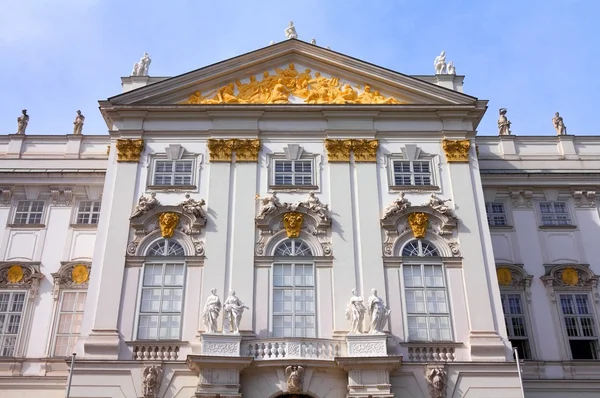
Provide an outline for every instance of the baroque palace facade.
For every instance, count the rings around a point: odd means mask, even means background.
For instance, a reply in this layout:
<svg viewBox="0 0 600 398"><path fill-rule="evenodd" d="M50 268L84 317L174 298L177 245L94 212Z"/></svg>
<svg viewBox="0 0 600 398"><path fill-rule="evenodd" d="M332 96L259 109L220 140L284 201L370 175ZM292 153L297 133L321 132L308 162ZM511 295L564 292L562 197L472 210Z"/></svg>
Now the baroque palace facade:
<svg viewBox="0 0 600 398"><path fill-rule="evenodd" d="M595 172L600 168L600 138L571 136L474 136L488 103L463 93L461 75L406 76L293 38L171 79L146 76L148 64L136 64L134 76L123 78L124 93L99 102L110 135L81 135L81 117L72 135L26 136L26 120L20 119L19 133L0 137L0 221L3 225L0 268L0 397L63 397L68 384L70 397L329 397L522 397L521 380L527 397L597 397L600 392L598 337L600 254ZM522 359L520 379L513 347Z"/></svg>

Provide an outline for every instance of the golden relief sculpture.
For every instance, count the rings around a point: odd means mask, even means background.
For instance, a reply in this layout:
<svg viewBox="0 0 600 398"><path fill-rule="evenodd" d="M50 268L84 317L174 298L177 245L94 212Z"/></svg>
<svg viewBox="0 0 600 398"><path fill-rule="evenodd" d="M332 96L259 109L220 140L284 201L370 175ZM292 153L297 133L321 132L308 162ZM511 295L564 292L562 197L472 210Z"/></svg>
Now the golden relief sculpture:
<svg viewBox="0 0 600 398"><path fill-rule="evenodd" d="M9 269L7 275L7 281L12 284L14 284L18 283L23 279L24 275L23 268L19 265L12 265Z"/></svg>
<svg viewBox="0 0 600 398"><path fill-rule="evenodd" d="M283 215L283 222L286 232L288 238L298 238L299 236L303 221L303 214L295 212L290 212Z"/></svg>
<svg viewBox="0 0 600 398"><path fill-rule="evenodd" d="M71 275L72 281L75 284L82 284L88 282L89 278L89 274L88 267L83 264L79 264L74 267L73 267Z"/></svg>
<svg viewBox="0 0 600 398"><path fill-rule="evenodd" d="M507 286L511 284L513 279L512 273L511 273L510 269L503 267L497 269L497 276L499 284L503 286Z"/></svg>
<svg viewBox="0 0 600 398"><path fill-rule="evenodd" d="M372 90L370 86L366 84L360 93L348 84L341 83L339 78L322 76L319 72L315 72L313 77L311 69L305 69L302 73L296 70L295 66L292 62L286 69L275 69L275 75L271 75L269 71L263 72L262 80L258 81L255 76L250 76L248 83L237 81L218 88L204 96L198 91L193 94L181 104L288 104L291 96L301 99L307 104L402 104L396 98L383 96L378 90Z"/></svg>
<svg viewBox="0 0 600 398"><path fill-rule="evenodd" d="M211 162L231 162L234 151L236 155L236 161L241 162L258 162L258 155L260 151L261 145L260 139L208 139L208 146Z"/></svg>
<svg viewBox="0 0 600 398"><path fill-rule="evenodd" d="M142 139L138 139L134 140L130 139L118 139L116 143L117 155L117 162L139 162L144 147L144 143Z"/></svg>
<svg viewBox="0 0 600 398"><path fill-rule="evenodd" d="M378 140L358 139L347 139L343 140L331 139L325 139L325 146L328 152L328 162L350 162L350 152L354 151L354 158L355 162L376 162L377 158Z"/></svg>
<svg viewBox="0 0 600 398"><path fill-rule="evenodd" d="M579 282L579 275L577 271L573 268L567 268L562 271L561 279L564 284L568 286L576 286Z"/></svg>
<svg viewBox="0 0 600 398"><path fill-rule="evenodd" d="M178 214L171 212L166 212L159 215L159 224L161 231L162 236L165 238L172 238L179 221L179 217Z"/></svg>
<svg viewBox="0 0 600 398"><path fill-rule="evenodd" d="M408 221L414 237L419 239L421 238L425 238L427 226L428 226L428 214L421 212L411 213L408 217Z"/></svg>
<svg viewBox="0 0 600 398"><path fill-rule="evenodd" d="M469 140L448 140L446 139L442 141L442 145L448 162L469 162L469 152L471 144Z"/></svg>

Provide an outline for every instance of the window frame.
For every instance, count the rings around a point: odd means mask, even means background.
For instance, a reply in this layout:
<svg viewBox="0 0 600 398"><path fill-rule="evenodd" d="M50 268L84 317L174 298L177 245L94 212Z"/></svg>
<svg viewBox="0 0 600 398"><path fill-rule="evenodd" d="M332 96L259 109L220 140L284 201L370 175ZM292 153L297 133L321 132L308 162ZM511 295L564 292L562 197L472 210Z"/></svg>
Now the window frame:
<svg viewBox="0 0 600 398"><path fill-rule="evenodd" d="M15 198L12 203L12 207L10 217L8 218L9 222L8 227L26 228L45 228L45 224L48 207L48 201L45 199L39 199ZM43 202L43 208L41 214L40 223L17 223L16 220L18 212L19 202ZM29 207L31 209L31 203ZM30 212L26 213L30 215Z"/></svg>
<svg viewBox="0 0 600 398"><path fill-rule="evenodd" d="M298 187L302 188L306 187L310 187L314 188L315 186L314 182L315 178L314 163L311 159L283 159L275 158L271 160L273 166L271 175L270 186L277 187L277 188L284 187ZM278 172L277 169L277 162L287 162L292 164L292 170L288 172L284 171ZM278 173L292 178L292 184L277 184L277 179ZM306 163L310 165L310 172L298 171L295 170L296 163ZM311 184L296 184L296 178L302 176L306 176L310 174L310 180Z"/></svg>
<svg viewBox="0 0 600 398"><path fill-rule="evenodd" d="M94 200L88 199L80 199L76 201L74 209L72 223L71 225L75 227L89 227L89 228L97 226L99 222L102 207L102 203L101 199ZM80 209L81 203L89 202L93 204L97 203L99 207L97 212L93 211L93 207L89 212L85 212L91 220L93 214L98 214L98 222L94 223L79 223L78 221L80 213Z"/></svg>
<svg viewBox="0 0 600 398"><path fill-rule="evenodd" d="M151 155L149 164L147 180L147 188L155 191L178 190L195 190L198 188L199 170L199 166L201 163L201 159L197 154L186 153L178 159L170 159L166 153L162 153ZM167 161L171 162L184 161L192 161L191 180L189 185L176 185L172 184L168 185L164 185L154 184L157 167L157 161ZM175 176L175 171L171 173Z"/></svg>
<svg viewBox="0 0 600 398"><path fill-rule="evenodd" d="M511 228L513 227L512 222L511 215L510 217L509 207L505 201L499 200L491 200L484 203L485 207L487 222L488 227L496 229ZM494 214L504 214L505 225L494 225L489 221L491 221L490 216ZM502 205L503 209L503 213L490 213L488 210L488 204L490 208L494 204Z"/></svg>
<svg viewBox="0 0 600 398"><path fill-rule="evenodd" d="M76 293L77 297L81 294L85 294L86 298L83 303L83 310L80 312L82 316L82 322L85 311L85 304L87 297L87 283L86 286L82 288L66 288L60 289L59 293L59 297L57 303L54 326L53 328L51 344L49 357L58 358L65 358L65 356L56 355L55 351L57 342L59 335L58 331L60 323L60 317L63 312L61 310L65 293ZM75 341L73 349L75 349L77 342L81 336L81 329ZM75 314L79 313L79 311L74 311L70 314ZM68 336L72 337L73 335L71 332ZM66 356L67 358L70 354Z"/></svg>
<svg viewBox="0 0 600 398"><path fill-rule="evenodd" d="M440 191L438 170L439 166L439 156L425 153L419 149L418 155L415 159L411 159L402 153L387 155L388 183L389 190L392 192L403 191ZM394 166L397 161L410 162L410 166L411 170L414 170L413 166L414 162L429 162L431 185L396 185ZM411 183L414 182L414 171L410 171Z"/></svg>
<svg viewBox="0 0 600 398"><path fill-rule="evenodd" d="M0 358L10 358L19 356L20 354L24 330L30 328L29 322L30 314L29 316L30 307L29 303L30 293L28 289L0 289L0 294L9 294L9 304L12 303L12 297L17 294L24 294L22 310L20 312L21 317L19 323L19 328L15 338L15 343L13 348L12 355L8 356L3 355L3 344L5 335L2 329L0 332ZM1 313L9 314L10 312L6 311ZM9 326L6 322L4 327Z"/></svg>
<svg viewBox="0 0 600 398"><path fill-rule="evenodd" d="M514 314L507 314L504 310L504 296L518 296L522 310L522 314L524 325L526 332L526 337L524 338L517 336L511 337L511 333L508 327L506 327L507 331L507 338L509 341L514 340L522 340L527 341L529 358L521 357L520 360L535 360L537 357L535 349L534 335L531 320L529 314L528 302L525 298L525 293L522 291L511 289L503 289L501 285L500 288L501 304L503 308L503 316L507 324L507 318L511 315L516 315Z"/></svg>
<svg viewBox="0 0 600 398"><path fill-rule="evenodd" d="M565 343L565 348L570 359L574 361L587 360L596 360L600 359L600 328L598 324L598 318L593 298L589 290L569 289L562 289L554 291L557 297L556 303L556 308L559 318L559 325ZM594 338L589 338L592 336L584 336L580 338L569 336L566 323L566 313L564 315L561 300L562 296L569 296L573 297L578 295L586 297L588 308L593 319L594 323L593 329L594 333ZM570 343L571 340L586 341L591 340L595 340L595 359L574 359ZM580 314L576 314L577 318L580 318Z"/></svg>
<svg viewBox="0 0 600 398"><path fill-rule="evenodd" d="M559 229L564 228L571 229L576 227L575 219L574 218L575 214L571 206L571 201L567 199L560 200L560 198L555 200L540 200L536 201L535 205L537 216L538 227L541 229ZM568 218L568 222L564 224L559 224L545 223L542 218L546 215L556 216L556 212L554 211L555 203L564 203L565 207L565 213L557 213L559 214L565 214ZM543 213L541 207L542 203L550 203L552 207L553 211L552 213Z"/></svg>
<svg viewBox="0 0 600 398"><path fill-rule="evenodd" d="M318 170L319 163L318 159L320 155L317 154L307 153L304 150L298 159L290 159L283 153L275 153L268 156L268 182L269 192L301 191L315 191L319 190L320 182L320 170ZM312 185L275 185L276 165L276 161L310 161L311 165Z"/></svg>

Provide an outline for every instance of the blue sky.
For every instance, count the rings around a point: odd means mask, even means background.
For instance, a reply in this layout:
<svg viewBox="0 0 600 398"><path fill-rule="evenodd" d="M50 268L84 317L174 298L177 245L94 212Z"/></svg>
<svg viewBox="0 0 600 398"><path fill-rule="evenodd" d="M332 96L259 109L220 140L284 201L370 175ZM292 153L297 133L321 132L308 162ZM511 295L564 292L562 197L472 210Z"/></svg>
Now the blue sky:
<svg viewBox="0 0 600 398"><path fill-rule="evenodd" d="M234 0L207 1L197 0L0 0L0 127L0 134L14 133L20 110L26 108L31 116L27 134L65 134L71 132L76 109L81 109L86 118L84 134L106 134L107 129L99 113L97 101L121 93L120 77L130 73L132 65L146 50L152 58L151 76L173 76L265 46L272 40L284 40L283 30L290 19L294 21L300 38L307 41L315 37L318 44L363 60L407 74L433 74L433 58L443 49L460 74L465 74L465 93L489 100L489 109L479 128L479 135L497 134L496 121L498 107L506 107L515 135L554 135L551 118L559 110L571 135L599 135L597 94L600 87L600 23L597 16L600 12L600 0L369 0L250 1Z"/></svg>

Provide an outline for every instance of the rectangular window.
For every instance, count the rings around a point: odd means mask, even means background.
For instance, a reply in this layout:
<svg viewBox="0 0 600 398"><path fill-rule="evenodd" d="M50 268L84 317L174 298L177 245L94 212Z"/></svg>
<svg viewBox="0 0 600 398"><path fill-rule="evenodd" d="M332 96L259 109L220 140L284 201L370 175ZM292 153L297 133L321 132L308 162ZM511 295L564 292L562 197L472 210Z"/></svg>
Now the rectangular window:
<svg viewBox="0 0 600 398"><path fill-rule="evenodd" d="M273 299L273 337L307 337L312 338L316 337L315 316L315 297L314 268L312 264L274 264L273 269L274 286Z"/></svg>
<svg viewBox="0 0 600 398"><path fill-rule="evenodd" d="M0 292L0 357L9 357L14 356L17 340L21 325L21 322L23 315L26 292Z"/></svg>
<svg viewBox="0 0 600 398"><path fill-rule="evenodd" d="M429 186L433 185L432 180L431 161L419 161L395 160L393 163L393 184L396 186Z"/></svg>
<svg viewBox="0 0 600 398"><path fill-rule="evenodd" d="M81 332L81 327L85 305L86 295L86 291L62 291L61 296L58 314L58 320L56 330L53 356L62 357L70 356L73 352L77 341Z"/></svg>
<svg viewBox="0 0 600 398"><path fill-rule="evenodd" d="M509 339L513 347L517 349L520 359L532 359L531 354L527 329L526 325L525 316L520 294L501 294L501 298L505 321Z"/></svg>
<svg viewBox="0 0 600 398"><path fill-rule="evenodd" d="M22 200L17 202L17 206L14 220L14 224L41 224L42 220L45 202L40 200Z"/></svg>
<svg viewBox="0 0 600 398"><path fill-rule="evenodd" d="M580 359L584 360L589 359L598 359L598 343L596 327L592 306L590 304L588 294L560 294L560 301L561 310L572 356L575 360Z"/></svg>
<svg viewBox="0 0 600 398"><path fill-rule="evenodd" d="M543 226L553 226L572 225L567 206L567 202L540 202L539 205L541 216L541 222Z"/></svg>
<svg viewBox="0 0 600 398"><path fill-rule="evenodd" d="M313 180L313 175L312 160L274 160L274 185L279 186L283 185L292 186L309 186L314 185Z"/></svg>
<svg viewBox="0 0 600 398"><path fill-rule="evenodd" d="M99 219L100 215L100 201L80 201L78 207L77 211L76 224L98 224Z"/></svg>
<svg viewBox="0 0 600 398"><path fill-rule="evenodd" d="M142 285L138 331L138 339L157 340L178 340L180 336L184 279L184 264L178 263L168 263L164 264L145 264Z"/></svg>
<svg viewBox="0 0 600 398"><path fill-rule="evenodd" d="M450 313L445 283L444 271L442 265L405 265L403 269L409 334L409 341L451 341L452 337L450 321Z"/></svg>
<svg viewBox="0 0 600 398"><path fill-rule="evenodd" d="M152 185L161 186L188 186L192 185L194 162L193 160L155 160L153 180Z"/></svg>
<svg viewBox="0 0 600 398"><path fill-rule="evenodd" d="M504 204L500 202L486 202L485 204L486 208L488 225L491 226L507 226L508 224Z"/></svg>

